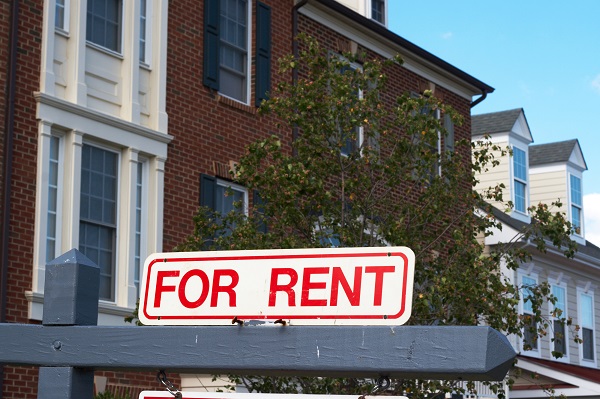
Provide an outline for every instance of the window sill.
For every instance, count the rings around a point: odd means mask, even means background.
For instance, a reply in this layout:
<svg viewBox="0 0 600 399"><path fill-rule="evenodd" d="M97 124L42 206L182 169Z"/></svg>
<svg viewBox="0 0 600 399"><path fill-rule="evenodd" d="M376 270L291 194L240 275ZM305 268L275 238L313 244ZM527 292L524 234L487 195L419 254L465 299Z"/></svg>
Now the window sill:
<svg viewBox="0 0 600 399"><path fill-rule="evenodd" d="M87 47L106 54L113 57L123 60L124 58L123 54L120 53L102 46L96 44L88 41L86 43Z"/></svg>
<svg viewBox="0 0 600 399"><path fill-rule="evenodd" d="M257 110L256 108L233 99L229 97L224 96L220 94L217 94L216 97L217 102L228 106L232 108L240 110L251 114L256 116Z"/></svg>
<svg viewBox="0 0 600 399"><path fill-rule="evenodd" d="M55 33L68 39L70 36L69 32L63 28L55 27Z"/></svg>
<svg viewBox="0 0 600 399"><path fill-rule="evenodd" d="M134 310L135 309L122 307L107 302L99 301L98 325L132 325L124 321L124 318L131 315ZM25 296L28 303L28 320L42 321L43 317L43 308L44 294L39 292L25 291Z"/></svg>

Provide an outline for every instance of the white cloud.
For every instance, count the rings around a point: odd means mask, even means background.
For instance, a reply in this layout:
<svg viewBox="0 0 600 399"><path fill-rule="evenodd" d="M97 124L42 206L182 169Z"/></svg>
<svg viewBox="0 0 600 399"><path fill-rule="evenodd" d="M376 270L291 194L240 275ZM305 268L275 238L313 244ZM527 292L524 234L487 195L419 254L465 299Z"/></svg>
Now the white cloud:
<svg viewBox="0 0 600 399"><path fill-rule="evenodd" d="M583 201L584 205L585 229L585 236L587 240L600 247L600 193L593 193L584 196Z"/></svg>
<svg viewBox="0 0 600 399"><path fill-rule="evenodd" d="M441 35L442 39L447 40L451 39L453 36L453 32L446 32Z"/></svg>
<svg viewBox="0 0 600 399"><path fill-rule="evenodd" d="M591 81L591 85L594 90L600 93L600 74L599 74Z"/></svg>

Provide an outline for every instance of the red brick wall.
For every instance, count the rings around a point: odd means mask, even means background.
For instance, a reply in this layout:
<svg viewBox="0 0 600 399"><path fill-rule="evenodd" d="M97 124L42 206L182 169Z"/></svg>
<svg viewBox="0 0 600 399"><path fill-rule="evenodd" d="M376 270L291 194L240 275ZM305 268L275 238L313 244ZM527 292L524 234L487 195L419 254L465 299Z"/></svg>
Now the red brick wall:
<svg viewBox="0 0 600 399"><path fill-rule="evenodd" d="M17 63L14 124L13 168L11 190L11 205L8 282L7 322L27 323L27 303L23 291L31 290L36 181L37 127L35 116L36 105L32 93L39 89L42 20L43 0L20 2L19 13ZM3 393L4 397L36 398L37 386L37 368L5 367ZM3 1L0 6L3 10L1 20L2 41L5 37L4 31L8 28L10 15L8 3ZM8 53L0 55L3 64L1 70L4 77ZM0 52L8 51L8 44L0 47Z"/></svg>
<svg viewBox="0 0 600 399"><path fill-rule="evenodd" d="M169 47L167 93L167 112L169 116L169 133L175 137L169 147L169 154L165 169L164 251L169 251L192 233L192 218L199 206L199 173L214 174L213 162L225 163L239 159L247 145L261 137L267 137L274 129L273 121L269 118L257 117L254 106L241 106L237 103L219 98L202 84L203 68L202 64L203 50L203 3L196 0L181 0L169 4ZM270 0L264 2L272 7L272 84L285 77L279 76L277 59L291 52L291 20L292 0ZM290 139L292 133L286 132ZM253 27L255 19L253 11ZM253 96L250 104L254 104Z"/></svg>

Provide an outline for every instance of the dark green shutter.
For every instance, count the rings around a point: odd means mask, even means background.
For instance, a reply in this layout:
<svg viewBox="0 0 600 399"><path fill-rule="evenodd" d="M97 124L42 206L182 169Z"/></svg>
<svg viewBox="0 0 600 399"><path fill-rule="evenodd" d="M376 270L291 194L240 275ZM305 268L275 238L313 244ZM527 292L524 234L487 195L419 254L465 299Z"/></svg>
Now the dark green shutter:
<svg viewBox="0 0 600 399"><path fill-rule="evenodd" d="M253 190L253 212L257 214L257 230L263 233L267 233L267 225L266 220L264 217L264 213L265 211L264 206L265 204L258 190Z"/></svg>
<svg viewBox="0 0 600 399"><path fill-rule="evenodd" d="M257 2L256 29L256 56L255 105L260 106L261 102L268 98L267 94L270 90L271 80L271 8L263 3Z"/></svg>
<svg viewBox="0 0 600 399"><path fill-rule="evenodd" d="M215 211L216 205L216 178L212 176L201 174L200 177L200 206L205 206Z"/></svg>
<svg viewBox="0 0 600 399"><path fill-rule="evenodd" d="M204 41L203 64L204 73L203 80L203 84L214 90L219 90L220 38L219 33L220 29L219 25L220 17L220 0L205 0L204 5Z"/></svg>

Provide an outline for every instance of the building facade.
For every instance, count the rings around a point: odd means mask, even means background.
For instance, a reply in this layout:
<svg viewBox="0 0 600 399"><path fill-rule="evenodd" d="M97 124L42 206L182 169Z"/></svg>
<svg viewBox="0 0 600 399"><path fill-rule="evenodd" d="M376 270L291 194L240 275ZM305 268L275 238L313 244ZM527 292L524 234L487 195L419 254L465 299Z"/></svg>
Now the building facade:
<svg viewBox="0 0 600 399"><path fill-rule="evenodd" d="M315 37L332 52L364 51L368 57L385 59L400 53L406 63L391 70L389 93L421 93L428 89L458 110L466 122L454 131L457 140L470 138L470 109L494 89L388 30L386 1L280 0L131 0L17 0L0 2L0 81L7 94L0 99L2 127L0 159L2 163L2 214L0 322L39 323L42 318L45 263L75 247L101 267L99 324L118 325L134 310L138 296L141 264L149 253L171 250L192 232L192 219L199 205L226 206L222 200L225 188L232 188L237 198L251 204L251 194L230 181L229 166L243 155L247 144L276 131L290 144L293 134L277 128L274 118L257 116L257 107L276 83L293 78L279 72L276 60L295 51L294 37L301 31ZM37 391L37 369L4 366L0 382L2 397L35 398ZM133 393L144 387L156 387L153 375L108 372L97 374L97 389Z"/></svg>
<svg viewBox="0 0 600 399"><path fill-rule="evenodd" d="M527 299L527 285L549 283L551 294L557 298L555 305L545 304L541 311L547 321L547 334L536 341L525 331L523 337L512 336L510 339L519 356L514 375L516 381L509 396L515 398L540 398L545 396L542 386L554 389L556 393L572 397L600 395L598 360L600 353L597 331L600 327L596 315L600 308L597 291L600 283L600 248L585 239L584 212L582 197L583 173L587 168L581 147L576 139L553 143L535 145L523 108L473 116L473 141L488 135L493 143L512 149L512 155L500 156L500 165L491 171L480 176L478 190L500 183L506 186L505 194L515 206L508 211L496 208L494 215L502 224L503 228L485 239L486 245L493 246L515 240L520 245L531 248L532 260L519 266L518 270L504 270L505 275L521 288L520 313L526 315L533 310ZM519 233L533 222L527 208L541 203L549 206L559 200L563 206L549 209L555 212L563 212L574 228L571 237L579 247L573 259L566 258L561 250L550 245L546 253L536 251L533 244L518 239ZM566 326L558 321L562 317L573 322ZM576 335L582 339L582 343L575 342Z"/></svg>

